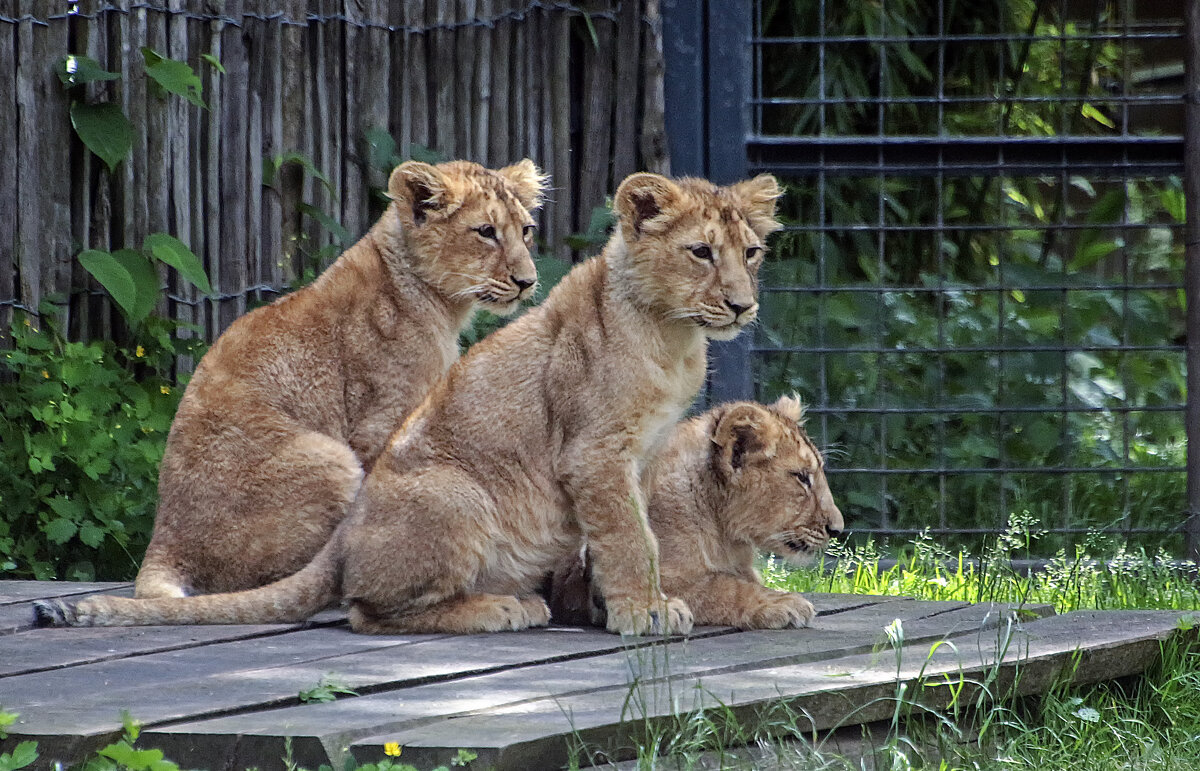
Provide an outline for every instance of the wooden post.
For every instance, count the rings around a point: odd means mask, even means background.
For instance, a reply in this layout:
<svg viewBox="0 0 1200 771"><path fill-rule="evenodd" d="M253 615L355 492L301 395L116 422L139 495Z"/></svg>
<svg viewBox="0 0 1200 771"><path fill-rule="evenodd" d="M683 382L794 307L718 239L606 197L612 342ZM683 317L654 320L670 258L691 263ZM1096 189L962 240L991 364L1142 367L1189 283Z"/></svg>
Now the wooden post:
<svg viewBox="0 0 1200 771"><path fill-rule="evenodd" d="M1185 257L1186 329L1187 401L1185 416L1187 443L1187 548L1190 559L1200 561L1200 2L1186 2L1185 133L1184 183L1186 200Z"/></svg>

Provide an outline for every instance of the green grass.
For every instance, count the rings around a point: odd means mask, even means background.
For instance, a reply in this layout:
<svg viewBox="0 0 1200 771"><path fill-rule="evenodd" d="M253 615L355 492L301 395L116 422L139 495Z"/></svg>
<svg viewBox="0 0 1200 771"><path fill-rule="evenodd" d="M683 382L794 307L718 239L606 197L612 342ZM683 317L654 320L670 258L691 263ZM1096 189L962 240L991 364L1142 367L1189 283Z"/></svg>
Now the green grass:
<svg viewBox="0 0 1200 771"><path fill-rule="evenodd" d="M1084 771L1139 769L1192 771L1200 766L1200 651L1191 640L1166 644L1160 663L1140 679L1078 687L1058 686L1042 697L1015 699L986 676L968 686L952 708L936 710L922 706L916 694L901 687L887 700L894 717L864 737L867 760L856 753L845 755L830 739L804 732L805 718L780 706L771 717L772 730L749 738L720 714L681 716L674 736L661 736L638 753L640 769L759 768L768 757L775 767L838 771L867 768L890 769ZM1060 551L1044 570L1026 575L1012 568L1011 560L1031 553L1039 536L1035 520L1014 516L1008 527L981 555L949 554L926 536L915 539L895 565L881 566L882 555L875 544L833 548L821 564L796 570L771 559L763 564L764 580L772 587L796 591L909 595L920 599L1052 604L1059 613L1080 609L1200 609L1200 586L1187 576L1191 565L1157 554L1092 541L1069 555ZM759 746L755 759L739 758L728 737ZM901 626L888 644L903 645Z"/></svg>

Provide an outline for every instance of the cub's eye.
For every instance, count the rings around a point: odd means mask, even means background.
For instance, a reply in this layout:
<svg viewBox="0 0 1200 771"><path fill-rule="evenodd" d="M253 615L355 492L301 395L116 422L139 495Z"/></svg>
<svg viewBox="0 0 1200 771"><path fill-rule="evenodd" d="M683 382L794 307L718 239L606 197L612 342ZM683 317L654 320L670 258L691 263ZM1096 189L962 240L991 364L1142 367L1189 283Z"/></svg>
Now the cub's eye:
<svg viewBox="0 0 1200 771"><path fill-rule="evenodd" d="M811 487L812 481L811 473L805 469L800 471L794 471L790 473L805 487Z"/></svg>
<svg viewBox="0 0 1200 771"><path fill-rule="evenodd" d="M536 225L528 224L523 226L522 234L524 238L528 238L532 237L537 228L536 229Z"/></svg>
<svg viewBox="0 0 1200 771"><path fill-rule="evenodd" d="M763 251L762 247L756 246L752 246L747 249L745 253L745 258L748 263L760 258Z"/></svg>
<svg viewBox="0 0 1200 771"><path fill-rule="evenodd" d="M706 244L696 244L688 248L694 256L698 259L709 262L713 261L713 254L711 248Z"/></svg>
<svg viewBox="0 0 1200 771"><path fill-rule="evenodd" d="M488 239L496 240L497 232L494 226L490 224L484 224L473 229L481 236Z"/></svg>

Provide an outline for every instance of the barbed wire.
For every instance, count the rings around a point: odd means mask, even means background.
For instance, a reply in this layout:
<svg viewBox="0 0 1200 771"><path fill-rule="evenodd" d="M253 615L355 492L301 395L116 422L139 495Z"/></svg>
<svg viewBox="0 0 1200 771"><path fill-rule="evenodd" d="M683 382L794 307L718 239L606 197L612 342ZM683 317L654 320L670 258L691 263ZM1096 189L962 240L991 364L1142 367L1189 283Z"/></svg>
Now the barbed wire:
<svg viewBox="0 0 1200 771"><path fill-rule="evenodd" d="M591 20L602 19L616 23L624 0L615 3L611 10L588 10L562 0L530 0L524 6L488 16L423 25L413 24L391 24L374 20L355 18L343 13L333 14L307 13L303 20L294 18L283 11L267 14L246 11L237 16L227 14L172 10L163 4L150 2L132 3L125 9L106 2L91 13L69 12L49 15L42 19L29 14L18 16L0 15L0 23L18 24L29 23L39 26L49 26L49 22L70 19L94 20L108 14L127 14L137 11L152 11L196 21L219 22L240 28L246 20L273 22L286 26L306 27L314 23L339 22L358 29L373 29L396 33L422 34L437 31L451 31L468 28L494 28L497 24L508 21L522 21L534 11L563 12L584 16Z"/></svg>

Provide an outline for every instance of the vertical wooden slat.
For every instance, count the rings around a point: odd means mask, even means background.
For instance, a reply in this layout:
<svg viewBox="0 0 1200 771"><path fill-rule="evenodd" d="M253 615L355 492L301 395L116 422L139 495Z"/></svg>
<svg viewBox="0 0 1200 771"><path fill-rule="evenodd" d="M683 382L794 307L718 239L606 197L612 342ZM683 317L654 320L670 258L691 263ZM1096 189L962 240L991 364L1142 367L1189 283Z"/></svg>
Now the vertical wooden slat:
<svg viewBox="0 0 1200 771"><path fill-rule="evenodd" d="M616 31L616 98L614 108L614 138L612 150L612 182L614 186L626 176L637 170L637 149L639 144L636 117L638 106L636 96L639 92L640 13L638 0L623 0L619 4L619 12Z"/></svg>
<svg viewBox="0 0 1200 771"><path fill-rule="evenodd" d="M518 157L525 156L535 158L540 157L542 124L541 105L541 97L545 82L545 75L542 70L540 45L536 41L544 40L542 24L544 13L543 9L532 9L526 14L523 26L526 31L526 43L522 50L524 79L526 83L524 113L526 117L524 142Z"/></svg>
<svg viewBox="0 0 1200 771"><path fill-rule="evenodd" d="M360 212L353 225L346 223L347 228L356 236L368 228L380 209L370 198L369 190L386 188L387 174L384 170L370 168L365 150L366 134L368 130L389 129L388 109L392 94L391 83L397 79L390 71L391 61L388 32L384 27L389 23L388 6L384 0L371 0L365 6L365 19L368 25L359 36L365 44L362 55L349 57L360 61L360 65L354 90L358 95L358 123L352 131L353 149L352 154L362 171L358 193L362 203Z"/></svg>
<svg viewBox="0 0 1200 771"><path fill-rule="evenodd" d="M509 147L509 128L510 88L511 82L510 59L512 36L512 22L506 18L497 22L492 31L491 94L488 123L489 130L488 147L488 161L491 166L502 166L510 160ZM499 16L510 8L511 0L488 0L495 15Z"/></svg>
<svg viewBox="0 0 1200 771"><path fill-rule="evenodd" d="M309 122L306 74L311 71L310 53L306 43L309 28L298 23L283 24L279 31L280 47L270 66L282 84L272 112L272 127L268 135L270 150L266 155L271 158L292 151L310 151L304 137ZM278 170L275 181L275 193L266 193L267 205L278 212L279 222L278 244L272 258L279 267L277 285L290 284L296 279L298 268L297 248L301 232L299 206L302 189L302 169L294 164ZM293 22L305 21L308 15L307 0L287 0L283 7L286 18Z"/></svg>
<svg viewBox="0 0 1200 771"><path fill-rule="evenodd" d="M253 287L264 283L264 274L270 274L269 260L263 250L263 217L262 156L265 132L269 130L263 123L269 121L263 105L265 70L263 58L270 36L268 26L274 23L263 19L267 11L275 12L278 7L266 0L244 0L242 34L246 46L247 72L247 143L245 148L244 171L246 182L246 287ZM261 292L247 293L246 302L248 308L262 297Z"/></svg>
<svg viewBox="0 0 1200 771"><path fill-rule="evenodd" d="M358 232L360 220L365 218L363 194L366 184L360 149L364 124L362 105L364 94L360 87L365 84L364 70L371 40L363 27L367 9L365 0L344 0L343 13L347 20L343 23L345 40L344 77L340 91L342 108L345 115L345 152L339 154L338 161L343 170L343 183L341 187L341 222L352 234Z"/></svg>
<svg viewBox="0 0 1200 771"><path fill-rule="evenodd" d="M472 135L473 142L470 155L473 159L485 165L490 165L489 150L489 119L491 108L492 77L491 71L492 44L494 36L494 30L484 26L477 29L475 36L474 79L476 94L474 101ZM479 0L475 9L476 18L487 20L494 15L494 3L490 0Z"/></svg>
<svg viewBox="0 0 1200 771"><path fill-rule="evenodd" d="M19 248L18 197L18 163L21 157L18 142L18 121L10 118L19 115L16 77L0 77L0 112L9 117L0 121L0 147L10 148L9 162L0 164L0 303L7 303L0 306L0 349L8 346L8 332L13 315L12 303L18 302L17 267ZM19 24L0 22L0 72L17 73Z"/></svg>
<svg viewBox="0 0 1200 771"><path fill-rule="evenodd" d="M248 62L240 28L234 24L221 24L222 61L227 73L222 80L222 99L219 109L221 138L220 181L221 228L219 261L221 266L222 292L233 296L221 303L219 308L218 331L222 331L246 310L247 266L247 202L246 151L248 139ZM225 0L223 12L228 17L239 21L243 14L243 0Z"/></svg>
<svg viewBox="0 0 1200 771"><path fill-rule="evenodd" d="M146 226L148 232L166 232L178 237L178 233L172 231L169 200L170 180L169 113L176 102L187 103L185 99L176 95L163 95L158 88L148 88L146 98L146 120L145 127L147 157L145 182ZM148 13L145 18L146 28L145 44L161 55L170 57L167 38L167 21L164 12L156 10ZM158 268L160 276L160 286L167 286L167 267L161 264ZM164 314L168 312L168 305L164 296L159 302L157 311Z"/></svg>
<svg viewBox="0 0 1200 771"><path fill-rule="evenodd" d="M475 120L474 115L478 108L475 74L475 64L477 57L476 40L477 36L475 26L463 23L475 18L477 7L477 0L456 0L453 22L460 25L452 34L455 44L455 65L452 76L455 82L454 108L456 112L455 157L470 158L474 145L473 129Z"/></svg>
<svg viewBox="0 0 1200 771"><path fill-rule="evenodd" d="M258 142L252 137L249 149L252 155L250 168L252 192L257 200L261 230L255 234L260 263L258 272L250 279L255 283L264 283L276 288L282 284L282 250L280 242L282 227L281 198L277 189L262 187L262 169L264 161L282 153L283 116L282 112L283 84L282 48L287 27L283 21L277 19L253 22L253 28L258 33L250 37L255 40L252 59L253 92L257 100L260 123ZM286 5L278 10L288 19L291 15L291 9ZM290 62L287 69L299 69L300 62Z"/></svg>
<svg viewBox="0 0 1200 771"><path fill-rule="evenodd" d="M53 0L39 0L35 5L35 15L47 23L34 28L35 42L34 59L39 70L36 93L42 125L40 143L41 178L48 183L39 192L42 203L44 235L43 270L43 293L55 298L56 315L60 330L69 329L69 303L73 259L70 230L71 169L68 149L71 143L71 130L68 111L68 101L54 72L54 65L68 52L69 26L61 5Z"/></svg>
<svg viewBox="0 0 1200 771"><path fill-rule="evenodd" d="M17 275L17 263L19 247L18 206L18 162L20 158L18 139L18 121L10 119L0 120L0 146L13 150L8 163L0 163L0 304L0 348L9 347L8 332L13 315L12 303L18 302ZM18 52L17 45L19 25L8 22L0 22L0 72L15 73ZM0 112L7 116L18 116L16 77L0 77Z"/></svg>
<svg viewBox="0 0 1200 771"><path fill-rule="evenodd" d="M435 143L437 147L451 157L458 157L460 150L457 143L456 122L456 84L454 73L458 65L455 54L455 32L448 27L456 17L456 0L436 0L432 17L426 21L436 27L427 39L432 40L434 48L430 57L434 61L433 78L435 95L434 106Z"/></svg>
<svg viewBox="0 0 1200 771"><path fill-rule="evenodd" d="M16 77L17 171L16 199L17 205L17 262L19 273L18 297L25 306L36 311L42 295L41 262L44 252L41 234L44 233L40 197L44 182L40 176L40 118L36 103L37 61L33 55L34 41L33 0L19 0L17 7L20 20L17 25Z"/></svg>
<svg viewBox="0 0 1200 771"><path fill-rule="evenodd" d="M584 43L584 83L582 123L583 133L577 223L586 224L591 209L602 204L609 187L609 164L611 149L611 121L613 102L613 67L614 31L612 22L598 18L593 21L599 45L589 40Z"/></svg>
<svg viewBox="0 0 1200 771"><path fill-rule="evenodd" d="M662 22L658 0L644 0L645 31L642 37L643 42L642 51L643 104L640 148L641 146L642 169L663 174L671 173L665 125L664 73L665 69L663 49Z"/></svg>
<svg viewBox="0 0 1200 771"><path fill-rule="evenodd" d="M528 24L523 22L514 23L513 41L513 53L510 58L510 69L511 73L509 143L507 159L520 159L525 153L527 107L526 94L529 85L528 60L524 53L528 44ZM522 0L515 0L514 4L519 5Z"/></svg>
<svg viewBox="0 0 1200 771"><path fill-rule="evenodd" d="M192 114L199 111L183 99L169 100L166 113L169 136L168 140L170 213L171 233L198 254L203 254L194 236L191 202L191 165L189 156L192 140ZM169 0L167 22L167 55L176 60L199 62L199 57L193 55L188 36L189 24L184 13L188 0ZM187 302L170 302L171 316L183 325L196 324L199 320L194 304L197 293L195 289L175 276L171 276L169 286L173 295ZM195 367L191 357L179 357L176 362L176 375L189 372ZM181 326L176 333L182 339L190 339L195 334L186 326ZM203 88L204 98L214 110L211 88ZM206 77L205 73L214 69L209 65L199 65L202 84Z"/></svg>
<svg viewBox="0 0 1200 771"><path fill-rule="evenodd" d="M550 197L555 199L551 240L556 255L563 259L570 259L570 250L562 240L573 231L572 215L575 180L571 151L570 18L565 12L558 11L551 19L551 76L550 81L551 107L548 114L553 136L552 151L547 155L553 188Z"/></svg>
<svg viewBox="0 0 1200 771"><path fill-rule="evenodd" d="M404 3L406 14L404 23L413 30L406 34L406 53L403 83L408 115L408 134L402 138L400 152L406 155L409 151L408 142L433 149L427 80L428 67L427 36L421 30L425 26L426 12L419 0Z"/></svg>
<svg viewBox="0 0 1200 771"><path fill-rule="evenodd" d="M147 172L147 113L146 104L148 84L141 47L146 39L146 8L136 3L125 3L129 10L120 21L123 90L122 105L133 127L133 143L131 153L121 162L122 198L122 229L119 247L139 248L148 231L146 190Z"/></svg>

